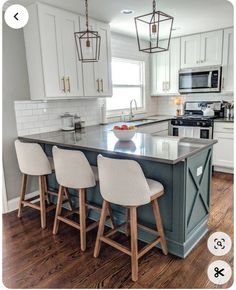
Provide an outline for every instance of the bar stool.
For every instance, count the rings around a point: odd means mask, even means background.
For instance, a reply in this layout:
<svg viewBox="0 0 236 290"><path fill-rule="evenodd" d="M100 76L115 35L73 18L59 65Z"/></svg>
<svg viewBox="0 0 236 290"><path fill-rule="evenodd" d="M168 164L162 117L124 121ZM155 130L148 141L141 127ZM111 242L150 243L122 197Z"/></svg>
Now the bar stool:
<svg viewBox="0 0 236 290"><path fill-rule="evenodd" d="M164 189L162 184L154 180L146 179L140 166L136 161L130 160L123 160L106 158L99 154L98 159L98 166L100 185L100 191L104 201L103 200L102 212L99 225L94 252L94 256L95 258L99 256L102 241L132 257L131 258L132 278L133 282L138 280L138 259L159 243L160 243L163 252L166 256L168 252L161 217L157 199L164 194ZM108 206L110 202L127 208L130 212L130 224L131 246L131 250L128 248L112 240L110 237L120 229L121 227L126 226L126 222L120 225L104 234L104 230L105 220L108 213ZM137 223L137 207L150 203L151 202L156 224L157 231L152 230L145 226L141 226L142 228L157 233L158 237L148 244L138 253L137 236L137 227L139 226Z"/></svg>
<svg viewBox="0 0 236 290"><path fill-rule="evenodd" d="M56 178L59 185L59 189L57 205L55 218L53 230L53 234L57 234L59 226L60 221L61 221L75 228L80 230L80 236L81 250L84 251L86 250L86 233L98 226L99 222L95 222L86 227L86 209L93 209L101 212L101 208L95 206L87 202L86 201L86 189L90 188L95 187L96 183L98 180L98 171L96 166L90 166L88 161L83 152L79 151L59 149L58 147L54 146L53 149L53 156L55 168ZM79 199L79 209L80 210L76 209L63 215L61 214L62 210L62 194L63 190L69 188L74 189L78 191ZM68 218L68 217L74 213L79 214L79 223L76 222ZM112 223L112 227L114 227L113 222ZM112 218L111 213L110 216Z"/></svg>
<svg viewBox="0 0 236 290"><path fill-rule="evenodd" d="M15 144L16 153L20 170L23 175L22 180L18 213L19 219L22 215L22 210L24 206L30 207L40 211L41 219L41 226L44 230L46 227L46 212L47 212L55 208L55 205L51 205L50 198L51 195L55 195L55 193L48 191L47 186L46 176L52 173L53 164L50 164L50 162L40 145L35 143L24 143L16 139ZM39 195L33 197L29 199L25 200L25 196L26 192L28 176L38 176L39 182ZM46 209L45 198L49 206ZM39 198L40 200L39 204L35 203ZM68 201L68 195L64 201Z"/></svg>

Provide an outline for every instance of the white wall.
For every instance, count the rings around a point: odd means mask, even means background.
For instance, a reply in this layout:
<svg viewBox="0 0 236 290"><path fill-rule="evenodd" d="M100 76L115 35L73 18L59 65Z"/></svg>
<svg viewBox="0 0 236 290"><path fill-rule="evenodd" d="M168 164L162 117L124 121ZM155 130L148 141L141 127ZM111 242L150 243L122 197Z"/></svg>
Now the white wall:
<svg viewBox="0 0 236 290"><path fill-rule="evenodd" d="M26 100L30 98L27 69L23 34L23 30L15 30L8 27L3 20L2 24L3 48L3 68L3 87L2 94L3 92L2 103L3 107L2 116L2 146L3 166L8 200L18 195L21 175L18 167L14 145L14 141L17 137L16 122L14 108L14 101L18 100ZM34 181L29 186L29 188L35 188Z"/></svg>

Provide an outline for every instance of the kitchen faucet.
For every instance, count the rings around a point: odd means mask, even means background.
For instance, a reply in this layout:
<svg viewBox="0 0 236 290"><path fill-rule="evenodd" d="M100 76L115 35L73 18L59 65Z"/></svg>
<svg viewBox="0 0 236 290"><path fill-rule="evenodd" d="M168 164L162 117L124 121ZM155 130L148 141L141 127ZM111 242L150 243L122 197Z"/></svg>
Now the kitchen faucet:
<svg viewBox="0 0 236 290"><path fill-rule="evenodd" d="M137 109L137 103L135 99L132 99L130 102L130 108L129 119L130 121L133 120L133 119L135 116L133 112L133 107L132 106L134 101L136 111Z"/></svg>

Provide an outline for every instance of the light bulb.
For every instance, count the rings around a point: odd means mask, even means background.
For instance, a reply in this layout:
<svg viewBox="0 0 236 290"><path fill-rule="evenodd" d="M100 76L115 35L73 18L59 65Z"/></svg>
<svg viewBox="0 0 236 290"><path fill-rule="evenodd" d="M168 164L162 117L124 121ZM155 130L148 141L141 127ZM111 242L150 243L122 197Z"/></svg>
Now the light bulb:
<svg viewBox="0 0 236 290"><path fill-rule="evenodd" d="M151 28L151 42L155 45L156 45L157 39L157 25L155 24L153 24Z"/></svg>

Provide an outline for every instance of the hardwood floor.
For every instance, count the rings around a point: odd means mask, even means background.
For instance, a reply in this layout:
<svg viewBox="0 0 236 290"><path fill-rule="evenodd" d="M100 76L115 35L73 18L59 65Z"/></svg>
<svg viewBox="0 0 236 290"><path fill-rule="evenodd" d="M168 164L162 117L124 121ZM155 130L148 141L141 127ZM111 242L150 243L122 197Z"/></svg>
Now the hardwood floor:
<svg viewBox="0 0 236 290"><path fill-rule="evenodd" d="M233 277L227 284L220 286L215 285L209 281L206 274L208 266L212 261L221 259L227 262L233 267L233 251L222 257L214 257L207 249L207 239L211 233L219 230L228 233L233 239L233 176L228 174L215 173L213 178L212 189L211 214L209 221L209 232L205 237L186 259L180 259L170 255L164 256L160 250L154 249L141 258L139 264L139 280L135 284L131 279L130 257L118 251L107 245L103 244L99 258L95 259L93 255L96 233L96 229L90 232L87 237L87 252L81 252L80 245L79 231L62 223L57 236L52 235L54 212L49 213L47 220L48 227L45 231L40 228L40 218L38 212L28 208L23 210L23 218L18 220L16 211L3 216L3 282L7 288L226 288L232 285ZM117 241L127 243L126 235L121 235Z"/></svg>

